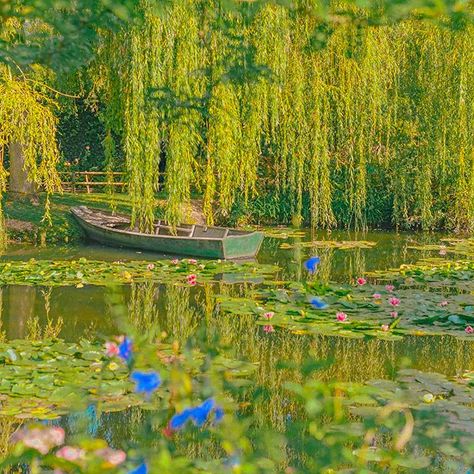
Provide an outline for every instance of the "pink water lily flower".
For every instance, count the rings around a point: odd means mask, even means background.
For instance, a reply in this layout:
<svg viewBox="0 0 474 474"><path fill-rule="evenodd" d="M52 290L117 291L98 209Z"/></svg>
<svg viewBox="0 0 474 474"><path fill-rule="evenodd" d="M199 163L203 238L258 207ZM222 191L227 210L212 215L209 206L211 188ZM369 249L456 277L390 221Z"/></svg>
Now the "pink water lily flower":
<svg viewBox="0 0 474 474"><path fill-rule="evenodd" d="M263 331L266 333L273 333L275 331L273 326L271 325L264 325L263 327Z"/></svg>
<svg viewBox="0 0 474 474"><path fill-rule="evenodd" d="M15 433L12 437L12 442L21 442L28 447L36 450L45 456L52 448L62 445L64 443L65 435L64 429L60 427L43 427L31 428L25 428Z"/></svg>
<svg viewBox="0 0 474 474"><path fill-rule="evenodd" d="M346 321L348 318L347 314L343 312L338 312L336 315L336 317L337 321L342 322Z"/></svg>
<svg viewBox="0 0 474 474"><path fill-rule="evenodd" d="M390 325L384 324L381 326L381 330L385 332L389 331L390 327L388 326Z"/></svg>
<svg viewBox="0 0 474 474"><path fill-rule="evenodd" d="M446 246L441 246L439 251L439 255L444 256L447 254Z"/></svg>
<svg viewBox="0 0 474 474"><path fill-rule="evenodd" d="M179 263L179 260L177 259L172 259L171 262L171 264L176 265L180 264Z"/></svg>
<svg viewBox="0 0 474 474"><path fill-rule="evenodd" d="M395 288L394 285L391 284L387 284L385 287L386 291L391 292L393 292L394 288Z"/></svg>
<svg viewBox="0 0 474 474"><path fill-rule="evenodd" d="M381 299L382 297L382 295L378 293L376 293L372 295L374 299Z"/></svg>
<svg viewBox="0 0 474 474"><path fill-rule="evenodd" d="M274 314L274 312L268 311L270 312L265 312L263 315L264 318L269 320L273 318Z"/></svg>
<svg viewBox="0 0 474 474"><path fill-rule="evenodd" d="M197 260L195 259L188 259L188 263L192 265L196 265L197 264Z"/></svg>
<svg viewBox="0 0 474 474"><path fill-rule="evenodd" d="M439 306L444 307L448 305L449 304L448 301L445 300L441 302L440 301Z"/></svg>
<svg viewBox="0 0 474 474"><path fill-rule="evenodd" d="M116 466L122 463L126 460L126 453L121 450L115 450L109 447L104 448L95 451L94 454L102 458L110 464Z"/></svg>
<svg viewBox="0 0 474 474"><path fill-rule="evenodd" d="M401 301L399 298L395 297L391 297L389 300L389 304L393 306L394 307L399 306L399 305Z"/></svg>
<svg viewBox="0 0 474 474"><path fill-rule="evenodd" d="M109 357L117 356L119 353L119 348L117 344L109 341L105 343L105 354Z"/></svg>
<svg viewBox="0 0 474 474"><path fill-rule="evenodd" d="M398 312L394 311L393 310L390 314L391 317L393 318L397 318L398 316Z"/></svg>
<svg viewBox="0 0 474 474"><path fill-rule="evenodd" d="M196 285L197 281L197 276L195 274L191 274L187 276L187 280L188 284L192 286Z"/></svg>
<svg viewBox="0 0 474 474"><path fill-rule="evenodd" d="M468 334L473 334L474 332L474 328L472 326L468 326L465 328L465 332Z"/></svg>
<svg viewBox="0 0 474 474"><path fill-rule="evenodd" d="M155 267L156 266L152 263L150 263L147 265L147 269L150 271L154 269Z"/></svg>
<svg viewBox="0 0 474 474"><path fill-rule="evenodd" d="M361 277L360 277L356 279L357 283L357 284L361 286L366 284L366 282L367 282L365 278Z"/></svg>
<svg viewBox="0 0 474 474"><path fill-rule="evenodd" d="M82 449L76 447L70 446L64 446L56 452L56 456L71 462L81 459L85 457L85 451Z"/></svg>

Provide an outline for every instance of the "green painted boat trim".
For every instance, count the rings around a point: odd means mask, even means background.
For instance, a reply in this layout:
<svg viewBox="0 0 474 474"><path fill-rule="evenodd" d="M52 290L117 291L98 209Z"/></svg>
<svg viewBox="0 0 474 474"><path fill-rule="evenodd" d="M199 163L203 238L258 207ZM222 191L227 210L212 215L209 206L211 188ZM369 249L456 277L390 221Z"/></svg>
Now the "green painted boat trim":
<svg viewBox="0 0 474 474"><path fill-rule="evenodd" d="M250 232L222 227L212 227L184 224L177 227L178 235L172 235L169 226L158 221L155 225L155 234L149 233L143 233L130 228L130 219L126 216L109 213L102 210L91 209L85 206L70 209L72 213L85 232L88 238L106 245L120 247L126 247L174 255L181 255L219 259L253 258L258 252L265 236L260 232Z"/></svg>

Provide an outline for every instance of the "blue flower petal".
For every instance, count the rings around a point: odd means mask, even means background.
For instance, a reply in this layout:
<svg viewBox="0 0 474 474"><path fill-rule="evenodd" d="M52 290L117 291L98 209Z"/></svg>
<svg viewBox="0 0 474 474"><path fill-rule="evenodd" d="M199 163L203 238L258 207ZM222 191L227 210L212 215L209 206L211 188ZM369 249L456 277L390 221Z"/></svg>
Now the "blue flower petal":
<svg viewBox="0 0 474 474"><path fill-rule="evenodd" d="M142 392L149 395L158 388L161 384L161 378L157 372L143 372L135 371L131 374L131 378L136 384L135 392L139 393Z"/></svg>
<svg viewBox="0 0 474 474"><path fill-rule="evenodd" d="M311 298L310 303L315 309L324 309L328 307L328 304L316 297L312 297L314 298Z"/></svg>
<svg viewBox="0 0 474 474"><path fill-rule="evenodd" d="M187 408L189 409L185 409L181 412L173 416L170 421L170 428L173 430L178 430L182 428L190 418L191 416L192 409Z"/></svg>
<svg viewBox="0 0 474 474"><path fill-rule="evenodd" d="M135 469L129 472L128 474L147 474L148 472L148 468L146 464L144 463L143 463Z"/></svg>
<svg viewBox="0 0 474 474"><path fill-rule="evenodd" d="M202 427L208 419L210 414L214 411L216 423L221 421L224 415L224 412L222 408L216 405L214 399L210 398L199 405L195 407L185 409L171 418L169 426L173 430L179 430L191 419L197 427Z"/></svg>
<svg viewBox="0 0 474 474"><path fill-rule="evenodd" d="M205 401L200 405L192 409L191 416L192 419L196 425L196 426L201 427L205 423L208 418L210 413L215 405L215 401L211 398Z"/></svg>
<svg viewBox="0 0 474 474"><path fill-rule="evenodd" d="M123 359L128 362L131 358L132 354L132 341L128 338L126 336L119 346L119 356Z"/></svg>
<svg viewBox="0 0 474 474"><path fill-rule="evenodd" d="M221 406L216 406L215 411L215 423L219 423L223 419L224 415L224 411Z"/></svg>
<svg viewBox="0 0 474 474"><path fill-rule="evenodd" d="M128 474L147 474L148 472L148 468L146 464L144 463L143 463L135 469L128 472Z"/></svg>
<svg viewBox="0 0 474 474"><path fill-rule="evenodd" d="M309 258L304 264L305 268L311 273L314 273L318 264L320 263L320 258L316 256Z"/></svg>

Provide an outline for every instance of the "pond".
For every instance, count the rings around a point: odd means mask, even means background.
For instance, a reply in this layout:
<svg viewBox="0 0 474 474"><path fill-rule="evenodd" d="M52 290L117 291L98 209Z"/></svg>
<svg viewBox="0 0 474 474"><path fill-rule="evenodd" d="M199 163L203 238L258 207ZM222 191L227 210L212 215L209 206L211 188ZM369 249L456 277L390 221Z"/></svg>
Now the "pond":
<svg viewBox="0 0 474 474"><path fill-rule="evenodd" d="M328 360L333 362L318 372L318 378L325 381L362 382L377 379L393 379L399 368L409 367L425 372L436 372L449 376L457 376L474 369L474 338L457 337L457 333L416 335L408 334L397 340L375 337L341 337L332 334L310 333L278 326L268 332L263 324L256 324L255 316L244 311L224 311L226 298L252 298L263 280L258 276L241 280L238 275L225 274L216 281L203 282L193 287L164 281L141 281L104 286L75 284L62 286L43 284L27 286L18 283L5 285L0 289L2 326L8 340L31 338L31 332L45 327L49 322L58 327L60 337L66 341L77 342L83 339L106 339L122 333L124 321L139 331L163 332L183 346L198 330L218 339L228 348L230 357L255 363L254 381L272 391L273 409L262 414L278 424L286 409L281 385L295 375L288 371L284 378L277 370L278 361L287 359L300 364L309 356L317 360ZM351 284L359 277L375 271L386 271L426 259L440 259L473 258L468 255L444 251L446 235L379 232L359 234L346 232L316 233L286 229L271 229L257 260L259 264L277 265L279 269L272 277L274 281L304 282L309 278L314 283ZM114 249L91 244L82 246L57 248L41 248L13 244L2 258L3 262L55 260L77 261L82 258L112 262L144 261L149 262L171 257L122 249ZM134 424L141 420L140 409L133 409L97 416L91 409L80 417L76 415L63 418L62 424L72 433L86 422L91 433L106 437L113 446L122 446L133 436ZM309 277L303 263L312 255L319 255L321 262L315 275Z"/></svg>

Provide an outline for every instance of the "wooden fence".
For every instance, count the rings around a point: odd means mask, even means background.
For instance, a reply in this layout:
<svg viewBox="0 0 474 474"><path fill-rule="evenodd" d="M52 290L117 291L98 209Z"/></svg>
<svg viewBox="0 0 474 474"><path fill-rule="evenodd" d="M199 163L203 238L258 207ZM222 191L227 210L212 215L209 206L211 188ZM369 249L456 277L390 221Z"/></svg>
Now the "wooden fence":
<svg viewBox="0 0 474 474"><path fill-rule="evenodd" d="M83 192L87 193L104 191L107 186L113 187L115 192L123 192L126 188L127 185L124 172L111 172L109 173L101 171L66 171L64 172L60 172L61 183L64 190L69 192L78 193Z"/></svg>

